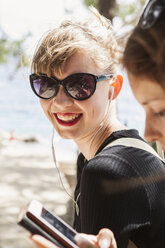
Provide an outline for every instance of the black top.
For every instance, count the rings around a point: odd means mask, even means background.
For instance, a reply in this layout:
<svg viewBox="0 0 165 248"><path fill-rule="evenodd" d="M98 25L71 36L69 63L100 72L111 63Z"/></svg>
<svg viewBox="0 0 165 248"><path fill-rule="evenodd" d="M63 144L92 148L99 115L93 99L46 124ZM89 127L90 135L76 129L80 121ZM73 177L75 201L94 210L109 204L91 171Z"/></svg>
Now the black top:
<svg viewBox="0 0 165 248"><path fill-rule="evenodd" d="M80 192L80 196L78 200L79 210L79 215L75 214L74 228L79 232L91 234L97 234L101 228L106 227L113 231L117 242L118 248L123 248L127 247L129 239L133 241L137 247L144 248L165 248L165 166L162 161L150 153L141 149L119 145L118 146L108 147L102 150L107 144L116 139L123 137L130 137L142 139L136 130L123 130L112 133L101 146L94 158L85 162L84 157L81 153L78 158L77 181L77 185L75 191L75 200Z"/></svg>

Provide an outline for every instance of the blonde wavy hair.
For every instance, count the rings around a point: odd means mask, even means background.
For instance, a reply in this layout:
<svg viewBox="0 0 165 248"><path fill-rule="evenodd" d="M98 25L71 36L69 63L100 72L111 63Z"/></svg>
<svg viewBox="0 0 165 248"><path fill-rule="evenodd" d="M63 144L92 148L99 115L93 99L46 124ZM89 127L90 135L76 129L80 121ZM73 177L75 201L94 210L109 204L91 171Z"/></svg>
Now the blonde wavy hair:
<svg viewBox="0 0 165 248"><path fill-rule="evenodd" d="M110 21L101 15L99 13L94 7L90 7L90 13L88 17L84 17L82 20L79 18L70 18L66 19L47 33L40 41L33 56L31 68L33 73L44 73L50 76L55 72L59 75L62 75L67 59L76 53L80 53L84 52L89 54L92 59L97 66L107 73L116 73L119 61L120 54L119 49L117 42L113 33L113 29Z"/></svg>

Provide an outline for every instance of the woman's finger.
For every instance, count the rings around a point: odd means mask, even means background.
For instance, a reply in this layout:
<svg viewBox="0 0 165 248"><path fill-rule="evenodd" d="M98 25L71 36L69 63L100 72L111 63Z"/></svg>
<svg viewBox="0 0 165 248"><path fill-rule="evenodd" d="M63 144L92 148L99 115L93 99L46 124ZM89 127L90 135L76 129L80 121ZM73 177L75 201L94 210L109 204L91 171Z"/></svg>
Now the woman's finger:
<svg viewBox="0 0 165 248"><path fill-rule="evenodd" d="M31 238L31 240L35 243L36 247L41 248L60 248L48 240L41 236L36 234L37 235L32 235Z"/></svg>
<svg viewBox="0 0 165 248"><path fill-rule="evenodd" d="M106 228L102 229L101 229L98 234L97 237L98 242L98 246L101 248L117 248L116 239L115 241L114 235L112 231Z"/></svg>
<svg viewBox="0 0 165 248"><path fill-rule="evenodd" d="M77 244L80 248L98 248L96 244L97 242L97 237L93 235L89 235L82 233L80 233L75 236L75 240Z"/></svg>

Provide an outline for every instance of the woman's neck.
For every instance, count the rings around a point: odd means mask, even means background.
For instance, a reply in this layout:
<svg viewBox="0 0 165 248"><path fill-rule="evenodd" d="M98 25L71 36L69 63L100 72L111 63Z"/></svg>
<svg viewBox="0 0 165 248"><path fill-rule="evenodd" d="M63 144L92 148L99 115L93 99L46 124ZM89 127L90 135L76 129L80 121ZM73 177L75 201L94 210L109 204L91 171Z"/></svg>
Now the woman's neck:
<svg viewBox="0 0 165 248"><path fill-rule="evenodd" d="M101 145L113 132L125 129L127 129L125 126L116 119L112 121L114 122L107 122L103 124L105 125L100 126L89 138L89 136L84 139L79 140L75 141L77 144L79 148L79 149L87 160L89 160L94 157L97 151Z"/></svg>

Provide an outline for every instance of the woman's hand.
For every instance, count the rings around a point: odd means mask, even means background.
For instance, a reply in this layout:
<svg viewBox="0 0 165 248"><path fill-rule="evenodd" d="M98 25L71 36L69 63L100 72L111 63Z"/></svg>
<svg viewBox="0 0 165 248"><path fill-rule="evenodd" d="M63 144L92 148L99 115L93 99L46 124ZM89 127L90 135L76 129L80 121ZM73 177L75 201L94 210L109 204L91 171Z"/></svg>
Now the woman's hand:
<svg viewBox="0 0 165 248"><path fill-rule="evenodd" d="M116 242L113 233L108 229L104 228L99 231L98 235L89 235L82 233L77 234L75 237L76 242L79 247L82 248L117 248ZM31 237L32 241L34 242L37 248L60 248L48 240L43 237L39 235L34 235L32 236Z"/></svg>

